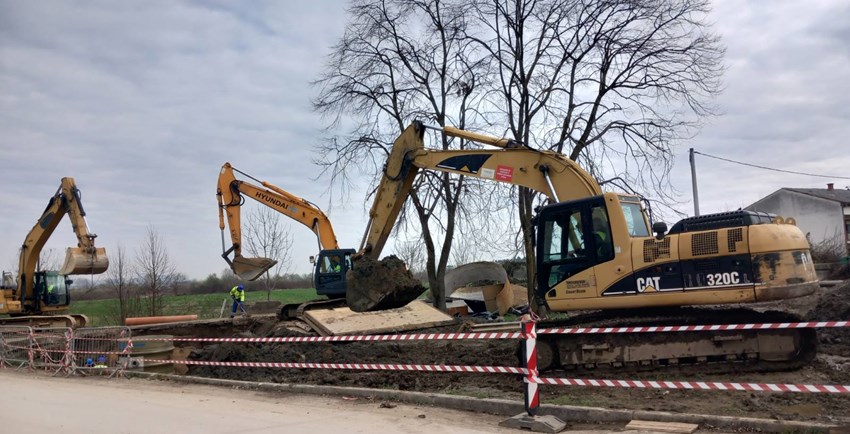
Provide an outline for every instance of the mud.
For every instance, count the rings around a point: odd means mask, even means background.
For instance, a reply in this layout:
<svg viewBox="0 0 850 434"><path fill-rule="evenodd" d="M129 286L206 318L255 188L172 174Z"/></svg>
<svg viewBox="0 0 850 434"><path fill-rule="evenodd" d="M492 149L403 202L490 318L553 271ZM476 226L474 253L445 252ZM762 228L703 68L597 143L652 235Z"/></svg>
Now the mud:
<svg viewBox="0 0 850 434"><path fill-rule="evenodd" d="M814 308L806 315L806 319L810 321L837 320L846 320L850 319L850 281L846 281L843 285L838 286L830 291L824 291ZM827 328L821 329L818 333L819 342L822 348L828 349L829 353L846 357L850 357L850 328Z"/></svg>
<svg viewBox="0 0 850 434"><path fill-rule="evenodd" d="M662 390L542 386L541 397L543 403L603 407L615 409L648 410L796 420L848 425L850 421L850 395ZM457 341L371 342L367 343L233 344L210 345L195 349L189 357L196 360L341 363L383 363L432 365L518 366L517 343L513 341L491 340L463 340ZM524 386L520 376L505 374L446 373L348 370L220 368L193 366L189 374L212 377L274 382L365 387L467 395L471 396L521 400ZM549 377L648 380L664 380L808 384L850 384L850 357L847 352L847 329L821 329L819 356L804 368L786 372L738 372L715 374L706 369L668 367L664 370L649 372L596 372L578 374L567 372L552 373ZM811 299L786 301L788 310L797 311L808 320L833 320L850 318L850 281L841 286L826 290ZM291 324L267 318L254 318L238 326L224 325L191 331L175 329L173 334L203 336L304 336L292 329ZM459 320L455 325L441 328L442 332L465 331L467 325ZM768 307L772 310L783 307L773 303Z"/></svg>
<svg viewBox="0 0 850 434"><path fill-rule="evenodd" d="M404 306L421 295L427 289L422 286L421 281L415 278L401 259L391 255L378 261L367 257L363 257L356 260L353 268L346 274L347 284L346 303L350 309L356 312L364 312L389 309Z"/></svg>

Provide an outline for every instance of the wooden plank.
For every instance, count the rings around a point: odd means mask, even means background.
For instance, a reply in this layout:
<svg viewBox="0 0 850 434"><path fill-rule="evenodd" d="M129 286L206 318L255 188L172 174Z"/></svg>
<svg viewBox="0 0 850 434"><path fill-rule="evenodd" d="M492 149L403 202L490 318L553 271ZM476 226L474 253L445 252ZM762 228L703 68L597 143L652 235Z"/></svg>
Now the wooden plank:
<svg viewBox="0 0 850 434"><path fill-rule="evenodd" d="M499 323L484 323L474 324L472 327L472 332L482 332L499 331L516 332L521 331L521 322L501 322Z"/></svg>
<svg viewBox="0 0 850 434"><path fill-rule="evenodd" d="M305 320L319 329L323 335L344 335L385 333L416 330L445 325L453 324L454 320L448 315L422 301L414 301L403 307L384 311L357 313L346 307L328 309L310 310L304 312Z"/></svg>
<svg viewBox="0 0 850 434"><path fill-rule="evenodd" d="M632 420L626 426L626 430L633 430L657 432L684 433L689 434L694 432L699 426L695 424L668 422L647 421L641 420Z"/></svg>

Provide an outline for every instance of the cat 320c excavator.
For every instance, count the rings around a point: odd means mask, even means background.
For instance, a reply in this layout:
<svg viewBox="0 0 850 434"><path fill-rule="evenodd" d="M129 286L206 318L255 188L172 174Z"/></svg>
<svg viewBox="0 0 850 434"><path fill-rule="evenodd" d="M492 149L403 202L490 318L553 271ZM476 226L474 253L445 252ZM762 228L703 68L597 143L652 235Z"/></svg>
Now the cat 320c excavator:
<svg viewBox="0 0 850 434"><path fill-rule="evenodd" d="M590 311L557 323L545 323L545 327L789 322L797 319L784 313L747 310L742 304L794 298L814 293L818 286L806 238L798 228L773 215L739 211L686 218L668 229L662 221L651 225L640 196L602 191L599 183L575 162L558 153L531 149L517 142L448 127L436 129L449 136L498 148L470 150L426 150L423 139L427 126L415 121L395 140L370 212L369 226L352 267L357 268L359 256L379 254L390 233L419 169L435 170L528 187L549 197L551 203L540 208L534 220L537 279L534 290L540 302L553 312ZM809 362L815 353L816 337L812 329L723 331L652 334L581 335L539 335L538 362L541 369L625 368L741 361L758 370L789 369ZM350 305L365 298L375 299L374 289L348 286L346 297ZM386 307L379 300L361 305ZM387 297L395 296L391 287L384 292Z"/></svg>
<svg viewBox="0 0 850 434"><path fill-rule="evenodd" d="M108 269L108 259L104 248L95 247L96 234L90 233L85 218L86 214L81 201L81 194L72 177L61 178L61 184L54 196L50 198L46 208L25 239L20 252L17 282L11 277L11 273L3 272L3 286L0 290L0 314L8 314L11 318L0 318L1 324L29 324L39 326L64 327L84 327L86 322L86 317L82 315L65 315L71 300L69 289L72 282L67 276L78 274L100 274ZM57 271L36 271L42 249L66 213L69 217L73 230L77 237L78 246L66 249L66 257L62 268Z"/></svg>

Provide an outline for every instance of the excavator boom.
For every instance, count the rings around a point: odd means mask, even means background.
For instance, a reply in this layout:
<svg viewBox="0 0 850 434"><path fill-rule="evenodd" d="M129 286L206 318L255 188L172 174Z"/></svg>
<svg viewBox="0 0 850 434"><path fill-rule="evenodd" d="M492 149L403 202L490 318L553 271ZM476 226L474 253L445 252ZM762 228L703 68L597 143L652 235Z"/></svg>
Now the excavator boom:
<svg viewBox="0 0 850 434"><path fill-rule="evenodd" d="M217 196L219 207L220 228L222 231L223 257L237 275L246 280L255 280L276 264L276 260L262 257L250 258L244 257L242 253L241 208L245 197L251 198L295 220L311 229L317 236L320 250L340 249L330 220L318 206L304 199L294 195L270 183L258 180L236 169L229 163L225 163L221 169L218 181ZM224 245L225 216L230 230L231 247L226 249ZM260 185L255 185L246 181L236 179L235 171L255 181ZM233 253L233 259L228 258Z"/></svg>
<svg viewBox="0 0 850 434"><path fill-rule="evenodd" d="M508 139L493 137L448 127L441 130L447 135L502 148L490 150L441 150L425 149L423 140L426 126L414 121L395 141L386 162L385 168L370 211L370 218L356 261L366 258L373 262L379 257L420 169L433 170L486 179L523 186L545 193L554 201L582 198L601 194L601 189L594 179L573 161L557 153L532 150ZM398 279L401 283L389 278L370 278L367 284L350 279L346 296L349 307L360 312L404 306L422 293L407 279ZM377 268L371 263L367 266L371 271ZM386 273L399 274L393 268ZM385 282L381 286L375 282Z"/></svg>

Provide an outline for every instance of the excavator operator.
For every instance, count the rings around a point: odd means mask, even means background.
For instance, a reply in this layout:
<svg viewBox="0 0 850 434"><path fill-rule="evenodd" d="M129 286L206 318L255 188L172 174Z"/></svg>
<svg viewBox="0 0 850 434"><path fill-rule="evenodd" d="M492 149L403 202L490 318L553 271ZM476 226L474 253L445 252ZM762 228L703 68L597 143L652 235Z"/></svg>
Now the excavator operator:
<svg viewBox="0 0 850 434"><path fill-rule="evenodd" d="M613 258L613 253L612 242L610 234L608 222L603 213L594 213L592 218L593 234L595 240L598 260L601 261L609 260Z"/></svg>

